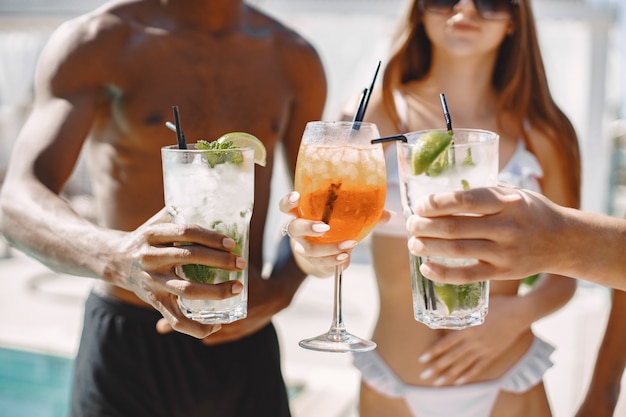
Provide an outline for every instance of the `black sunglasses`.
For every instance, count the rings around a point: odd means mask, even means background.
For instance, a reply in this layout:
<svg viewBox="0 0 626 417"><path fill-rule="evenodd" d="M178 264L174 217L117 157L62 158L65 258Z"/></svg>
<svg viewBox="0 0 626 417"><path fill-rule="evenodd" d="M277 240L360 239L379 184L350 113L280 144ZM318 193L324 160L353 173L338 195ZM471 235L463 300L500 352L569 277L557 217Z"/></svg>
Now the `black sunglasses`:
<svg viewBox="0 0 626 417"><path fill-rule="evenodd" d="M519 0L473 0L476 9L480 17L489 20L504 20L510 18L512 14L514 6L518 4ZM421 10L436 13L450 13L453 11L454 7L460 0L420 0Z"/></svg>

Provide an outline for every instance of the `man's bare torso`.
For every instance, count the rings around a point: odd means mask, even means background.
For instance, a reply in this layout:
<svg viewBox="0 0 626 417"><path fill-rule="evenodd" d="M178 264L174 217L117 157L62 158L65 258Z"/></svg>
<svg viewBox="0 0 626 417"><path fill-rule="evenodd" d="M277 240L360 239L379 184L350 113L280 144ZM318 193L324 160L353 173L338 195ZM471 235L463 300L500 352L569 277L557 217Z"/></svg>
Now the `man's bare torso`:
<svg viewBox="0 0 626 417"><path fill-rule="evenodd" d="M267 168L256 168L255 212L251 232L250 266L260 268L262 260L262 234L268 207L273 150L285 131L294 97L289 75L284 71L284 43L292 36L283 28L255 12L247 12L248 22L243 26L216 34L198 28L174 27L175 23L143 6L138 11L128 6L103 16L92 18L91 25L109 32L100 39L102 65L107 69L100 88L102 99L87 147L87 158L97 205L99 221L103 226L131 231L163 207L160 147L177 143L175 134L165 127L165 121L173 121L172 106L179 106L182 126L188 142L204 139L211 141L228 132L241 131L252 133L263 141L270 156ZM136 298L130 292L123 299Z"/></svg>

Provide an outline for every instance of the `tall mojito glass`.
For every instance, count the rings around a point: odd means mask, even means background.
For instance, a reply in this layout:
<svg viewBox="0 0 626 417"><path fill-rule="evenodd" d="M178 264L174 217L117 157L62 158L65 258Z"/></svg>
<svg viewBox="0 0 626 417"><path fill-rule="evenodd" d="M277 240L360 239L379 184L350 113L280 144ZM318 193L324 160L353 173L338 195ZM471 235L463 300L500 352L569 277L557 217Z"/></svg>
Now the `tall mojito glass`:
<svg viewBox="0 0 626 417"><path fill-rule="evenodd" d="M216 150L197 149L196 144L190 144L187 149L179 149L175 146L162 147L162 156L165 204L172 221L179 224L195 224L231 237L237 243L233 252L248 260L249 226L253 210L254 194L254 150L250 148L220 149ZM222 300L194 300L179 298L179 305L185 316L206 324L228 323L247 317L247 268L242 271L230 271L199 264L188 264L177 267L176 273L183 278L202 283L215 284L232 280L239 280L244 286L244 290L238 295Z"/></svg>
<svg viewBox="0 0 626 417"><path fill-rule="evenodd" d="M400 186L403 210L406 218L414 213L415 203L422 196L447 191L466 190L471 188L497 185L498 171L498 149L499 135L493 132L474 129L454 129L454 135L444 130L419 131L406 134L407 143L397 142ZM453 259L429 257L422 258L410 255L414 313L415 319L433 328L459 329L483 323L488 310L488 300L489 282L485 281L469 284L457 285L443 284L432 281L422 275L419 269L422 261L431 261L447 265L462 266L476 263L476 259Z"/></svg>

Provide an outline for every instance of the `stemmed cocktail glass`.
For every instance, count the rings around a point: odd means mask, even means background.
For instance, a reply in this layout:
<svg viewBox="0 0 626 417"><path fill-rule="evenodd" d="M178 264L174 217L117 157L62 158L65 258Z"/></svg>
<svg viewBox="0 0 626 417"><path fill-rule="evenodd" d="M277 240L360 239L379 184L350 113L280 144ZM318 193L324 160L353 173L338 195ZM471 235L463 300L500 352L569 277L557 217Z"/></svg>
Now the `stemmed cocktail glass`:
<svg viewBox="0 0 626 417"><path fill-rule="evenodd" d="M379 137L378 129L375 124L362 122L309 122L305 129L299 151L295 177L295 188L301 195L299 213L302 218L322 221L330 225L330 230L320 237L308 237L312 241L323 243L338 243L348 240L360 241L369 234L379 220L384 207L386 191L386 178L384 156L381 144L372 144L371 141ZM341 285L343 266L339 265L335 269L335 285L334 308L332 323L328 332L319 336L301 341L299 346L312 350L336 352L355 352L373 350L377 345L373 342L362 339L347 332L343 322Z"/></svg>

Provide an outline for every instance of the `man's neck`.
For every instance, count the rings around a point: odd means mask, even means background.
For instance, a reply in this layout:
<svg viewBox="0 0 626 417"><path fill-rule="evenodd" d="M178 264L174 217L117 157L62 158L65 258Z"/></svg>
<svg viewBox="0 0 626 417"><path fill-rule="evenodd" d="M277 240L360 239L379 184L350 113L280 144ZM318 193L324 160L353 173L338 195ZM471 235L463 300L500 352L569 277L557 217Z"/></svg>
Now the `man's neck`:
<svg viewBox="0 0 626 417"><path fill-rule="evenodd" d="M225 34L236 30L240 27L245 15L246 8L243 0L159 0L166 13L180 25L189 28L200 28L216 34Z"/></svg>

